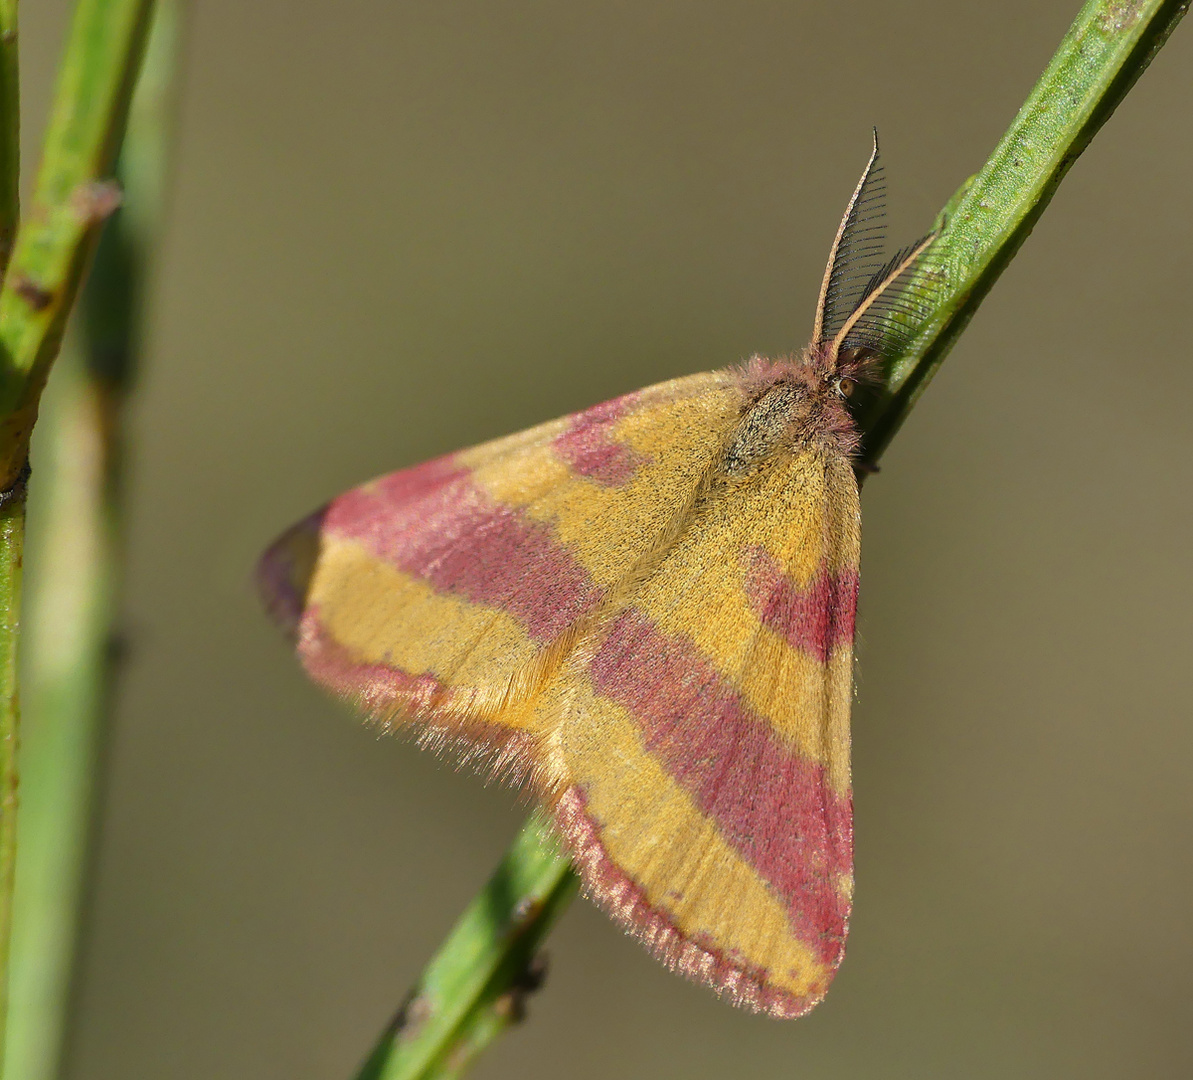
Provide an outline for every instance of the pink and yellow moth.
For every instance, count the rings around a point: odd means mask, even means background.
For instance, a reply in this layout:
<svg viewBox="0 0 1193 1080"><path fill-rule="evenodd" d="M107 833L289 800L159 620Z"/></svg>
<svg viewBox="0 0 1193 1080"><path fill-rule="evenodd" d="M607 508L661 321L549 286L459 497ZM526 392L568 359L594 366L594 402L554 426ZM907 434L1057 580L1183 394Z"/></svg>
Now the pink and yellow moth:
<svg viewBox="0 0 1193 1080"><path fill-rule="evenodd" d="M802 1015L823 997L843 955L853 892L849 713L859 561L858 429L846 403L852 388L891 347L890 315L907 303L909 273L931 237L882 262L882 183L876 145L834 237L817 304L811 343L799 354L665 382L540 426L377 479L336 498L282 536L261 560L260 577L268 608L295 637L302 662L316 681L351 702L385 730L402 731L489 774L528 786L548 808L591 897L663 962L745 1007L783 1018Z"/></svg>

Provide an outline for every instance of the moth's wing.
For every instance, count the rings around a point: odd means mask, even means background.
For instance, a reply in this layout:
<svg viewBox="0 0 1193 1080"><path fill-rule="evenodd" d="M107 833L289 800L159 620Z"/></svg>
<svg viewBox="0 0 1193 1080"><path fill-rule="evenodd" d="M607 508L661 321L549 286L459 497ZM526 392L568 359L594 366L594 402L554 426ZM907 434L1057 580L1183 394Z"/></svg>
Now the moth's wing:
<svg viewBox="0 0 1193 1080"><path fill-rule="evenodd" d="M561 634L579 618L593 611L693 491L738 415L744 395L737 378L714 372L661 384L529 430L389 475L342 495L281 537L263 557L259 577L267 606L278 621L295 633L301 660L314 678L388 727L410 726L423 741L520 780L529 776L544 790L557 787L560 778L544 767L543 745L558 724L538 720L521 708L562 654Z"/></svg>
<svg viewBox="0 0 1193 1080"><path fill-rule="evenodd" d="M554 801L556 817L594 898L662 960L748 1007L780 1016L800 1015L821 999L842 956L852 896L852 821L848 725L859 550L859 507L856 481L848 461L806 453L712 499L639 586L573 654L547 686L537 707L545 715L562 715L558 769L567 779Z"/></svg>

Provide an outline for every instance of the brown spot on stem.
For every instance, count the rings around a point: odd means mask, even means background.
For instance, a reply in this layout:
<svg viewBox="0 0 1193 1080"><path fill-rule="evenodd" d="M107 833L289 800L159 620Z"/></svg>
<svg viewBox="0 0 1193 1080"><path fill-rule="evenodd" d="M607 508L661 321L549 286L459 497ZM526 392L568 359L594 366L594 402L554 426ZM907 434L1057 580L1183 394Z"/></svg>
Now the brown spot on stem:
<svg viewBox="0 0 1193 1080"><path fill-rule="evenodd" d="M21 276L15 281L14 288L18 296L25 300L33 310L40 311L49 306L53 299L53 293L45 289L27 276Z"/></svg>
<svg viewBox="0 0 1193 1080"><path fill-rule="evenodd" d="M23 502L26 496L28 479L32 471L27 460L13 484L6 489L0 492L0 510L12 503Z"/></svg>
<svg viewBox="0 0 1193 1080"><path fill-rule="evenodd" d="M1099 28L1107 33L1122 33L1131 29L1140 19L1144 5L1142 0L1113 0L1098 15Z"/></svg>
<svg viewBox="0 0 1193 1080"><path fill-rule="evenodd" d="M524 897L518 901L512 912L512 921L516 929L521 929L536 918L542 910L542 901Z"/></svg>
<svg viewBox="0 0 1193 1080"><path fill-rule="evenodd" d="M416 987L402 1004L389 1024L388 1033L400 1040L407 1041L416 1038L432 1013L431 1003Z"/></svg>
<svg viewBox="0 0 1193 1080"><path fill-rule="evenodd" d="M0 421L0 447L6 448L0 458L0 490L7 490L15 484L28 462L28 450L31 433L38 414L38 395L34 394L30 399Z"/></svg>
<svg viewBox="0 0 1193 1080"><path fill-rule="evenodd" d="M78 217L87 224L99 223L112 214L121 204L123 195L119 184L111 179L104 181L95 181L80 185L72 191L71 204Z"/></svg>
<svg viewBox="0 0 1193 1080"><path fill-rule="evenodd" d="M548 961L546 953L539 953L532 957L505 992L495 999L493 1007L495 1013L512 1024L521 1023L526 1017L526 1006L528 997L542 988L548 971Z"/></svg>

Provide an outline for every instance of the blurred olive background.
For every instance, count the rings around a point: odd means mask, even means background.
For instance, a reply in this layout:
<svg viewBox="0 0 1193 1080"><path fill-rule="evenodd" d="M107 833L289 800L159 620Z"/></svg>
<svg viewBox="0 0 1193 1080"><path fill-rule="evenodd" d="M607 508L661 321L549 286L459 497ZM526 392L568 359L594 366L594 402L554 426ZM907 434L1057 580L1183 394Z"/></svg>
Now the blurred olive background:
<svg viewBox="0 0 1193 1080"><path fill-rule="evenodd" d="M155 284L147 362L133 409L127 618L131 654L118 697L69 1077L347 1078L525 815L515 796L369 732L310 686L255 602L250 576L257 552L285 525L352 483L669 377L803 344L829 239L879 125L890 179L892 242L913 238L996 144L1077 10L1070 2L615 3L202 0L187 18L171 211ZM525 1025L486 1055L477 1077L1182 1077L1193 1075L1193 843L1193 604L1189 309L1193 148L1193 28L1183 26L1080 161L867 485L855 754L857 904L848 957L826 1002L805 1020L779 1023L741 1013L666 972L586 902L578 901L550 940L551 974ZM69 15L66 0L41 0L22 9L29 167Z"/></svg>

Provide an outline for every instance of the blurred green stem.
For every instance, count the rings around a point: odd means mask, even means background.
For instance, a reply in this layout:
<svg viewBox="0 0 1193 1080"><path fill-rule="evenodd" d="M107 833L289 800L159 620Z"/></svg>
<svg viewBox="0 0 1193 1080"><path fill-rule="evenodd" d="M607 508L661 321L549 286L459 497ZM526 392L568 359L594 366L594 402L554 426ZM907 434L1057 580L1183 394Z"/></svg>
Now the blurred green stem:
<svg viewBox="0 0 1193 1080"><path fill-rule="evenodd" d="M62 62L29 213L20 221L0 294L0 496L4 501L0 533L0 776L0 992L0 1053L4 1053L8 1016L8 963L18 820L16 757L18 742L17 638L20 621L20 569L24 546L24 481L30 439L44 386L101 223L118 203L118 191L107 181L124 128L131 91L138 69L152 0L78 0ZM0 1L0 18L10 20L0 44L5 69L0 84L4 114L0 142L10 159L15 145L15 3ZM7 176L9 203L0 213L15 212L15 177Z"/></svg>
<svg viewBox="0 0 1193 1080"><path fill-rule="evenodd" d="M19 628L25 520L25 493L23 480L0 508L0 1049L4 1047L9 993L7 974L9 961L15 869L18 796L19 704L17 692L16 659ZM6 272L19 218L20 142L18 24L17 0L0 0L0 281Z"/></svg>
<svg viewBox="0 0 1193 1080"><path fill-rule="evenodd" d="M119 191L110 181L117 148L121 142L153 0L78 0L57 84L31 204L18 229L9 266L0 293L0 492L10 488L27 463L29 442L45 382L60 345L65 326L102 223L119 203Z"/></svg>
<svg viewBox="0 0 1193 1080"><path fill-rule="evenodd" d="M4 1075L9 1080L53 1080L60 1072L87 865L92 812L116 651L113 647L122 546L122 414L140 354L147 269L159 225L177 34L176 5L161 1L157 7L117 166L125 201L105 227L47 398L35 443L39 480L31 509L27 639L22 665L26 705L25 736L21 754L23 803L18 832L19 861L14 906L9 1032Z"/></svg>
<svg viewBox="0 0 1193 1080"><path fill-rule="evenodd" d="M24 480L20 478L6 496L0 511L0 1048L4 1045L9 994L7 975L10 948L15 867L18 794L19 704L17 690L17 649L20 616L25 522L25 501Z"/></svg>
<svg viewBox="0 0 1193 1080"><path fill-rule="evenodd" d="M537 986L536 954L549 929L575 893L578 882L567 858L560 853L547 820L536 814L529 819L489 882L470 904L359 1072L357 1080L386 1080L430 1076L444 1078L457 1076L492 1039L521 1017L524 996Z"/></svg>
<svg viewBox="0 0 1193 1080"><path fill-rule="evenodd" d="M1031 231L1066 172L1146 67L1184 13L1189 0L1090 0L1081 10L1051 62L984 168L951 201L941 219L939 236L925 261L931 308L880 389L865 406L862 420L865 461L876 462L987 292ZM510 954L521 939L501 936L531 896L494 885L497 881L541 880L527 872L530 866L561 887L532 902L552 920L572 895L571 872L549 842L539 845L533 823L520 834L486 891L477 898L427 968L411 1000L425 1004L418 1024L396 1023L385 1033L357 1080L443 1080L454 1075L508 1024L493 1023L483 1004L499 999L504 989L497 972L512 980L523 967L502 964L503 951ZM454 981L439 983L439 972L455 972ZM484 962L466 979L468 964ZM474 916L478 909L489 913L483 921ZM437 995L425 990L439 985Z"/></svg>
<svg viewBox="0 0 1193 1080"><path fill-rule="evenodd" d="M1189 0L1090 0L1081 10L1046 69L982 170L959 190L942 213L941 230L925 261L933 310L890 371L885 385L864 415L864 458L874 464L886 447L990 289L1026 239L1067 172L1154 57L1187 9Z"/></svg>
<svg viewBox="0 0 1193 1080"><path fill-rule="evenodd" d="M19 218L20 130L19 103L18 0L0 0L0 279L2 279L13 245Z"/></svg>

